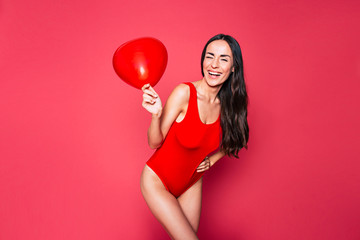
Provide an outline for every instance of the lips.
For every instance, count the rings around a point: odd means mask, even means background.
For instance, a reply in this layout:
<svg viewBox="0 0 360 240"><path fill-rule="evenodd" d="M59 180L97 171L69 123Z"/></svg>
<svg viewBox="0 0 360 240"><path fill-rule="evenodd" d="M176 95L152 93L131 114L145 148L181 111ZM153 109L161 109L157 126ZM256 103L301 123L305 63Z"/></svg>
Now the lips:
<svg viewBox="0 0 360 240"><path fill-rule="evenodd" d="M210 71L208 71L209 75L214 76L219 76L222 74L220 72Z"/></svg>

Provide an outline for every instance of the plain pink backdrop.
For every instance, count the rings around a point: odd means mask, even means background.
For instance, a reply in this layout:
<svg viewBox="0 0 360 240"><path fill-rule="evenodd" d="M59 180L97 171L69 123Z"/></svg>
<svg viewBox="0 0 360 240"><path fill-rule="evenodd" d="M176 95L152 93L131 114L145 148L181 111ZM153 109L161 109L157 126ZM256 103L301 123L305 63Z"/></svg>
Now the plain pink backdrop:
<svg viewBox="0 0 360 240"><path fill-rule="evenodd" d="M359 155L360 133L359 122L360 56L359 43L360 3L354 0L254 1L239 0L177 1L88 1L2 0L0 6L0 239L54 240L61 239L168 239L165 232L149 211L140 193L139 180L141 170L153 151L147 146L146 131L151 117L141 106L141 92L123 83L116 75L112 67L112 56L118 45L135 38L147 36L158 38L167 46L169 60L166 72L156 88L164 103L173 88L181 82L201 79L200 58L202 48L208 39L219 32L234 35L242 47L250 102L248 119L250 128L249 151L241 150L240 160L224 158L205 175L203 206L199 235L200 239L286 240L360 239L360 171Z"/></svg>

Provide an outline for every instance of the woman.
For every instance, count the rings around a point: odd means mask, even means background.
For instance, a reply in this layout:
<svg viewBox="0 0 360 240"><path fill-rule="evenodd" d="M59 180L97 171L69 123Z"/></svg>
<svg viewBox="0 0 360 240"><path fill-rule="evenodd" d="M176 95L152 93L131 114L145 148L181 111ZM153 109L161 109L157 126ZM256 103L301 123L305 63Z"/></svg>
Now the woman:
<svg viewBox="0 0 360 240"><path fill-rule="evenodd" d="M163 109L159 96L149 84L143 85L143 107L153 115L148 132L148 142L150 147L157 150L144 167L141 177L141 189L144 199L157 220L161 223L172 239L198 239L196 235L199 226L202 192L202 175L221 158L225 155L238 157L239 150L243 147L247 148L248 137L247 110L247 96L244 78L242 57L240 47L235 39L227 35L219 34L210 39L205 46L202 53L201 62L203 78L197 82L180 84L172 91Z"/></svg>

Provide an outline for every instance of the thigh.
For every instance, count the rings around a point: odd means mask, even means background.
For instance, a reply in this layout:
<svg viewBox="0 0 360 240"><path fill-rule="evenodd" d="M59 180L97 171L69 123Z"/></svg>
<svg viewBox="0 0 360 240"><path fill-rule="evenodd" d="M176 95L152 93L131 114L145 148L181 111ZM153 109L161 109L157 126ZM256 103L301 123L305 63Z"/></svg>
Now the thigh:
<svg viewBox="0 0 360 240"><path fill-rule="evenodd" d="M184 214L176 198L170 193L166 189L161 181L153 171L146 165L142 173L141 178L141 191L146 202L151 211L156 218L163 226L170 236L174 239L198 239L191 225Z"/></svg>
<svg viewBox="0 0 360 240"><path fill-rule="evenodd" d="M194 231L197 232L199 225L201 211L202 191L202 178L201 178L177 199L186 217L190 223Z"/></svg>

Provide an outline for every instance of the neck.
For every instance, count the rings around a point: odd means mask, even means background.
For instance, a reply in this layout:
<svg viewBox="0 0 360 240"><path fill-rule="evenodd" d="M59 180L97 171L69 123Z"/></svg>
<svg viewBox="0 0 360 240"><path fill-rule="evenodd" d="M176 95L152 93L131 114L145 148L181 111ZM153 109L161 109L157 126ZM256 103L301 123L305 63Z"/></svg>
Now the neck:
<svg viewBox="0 0 360 240"><path fill-rule="evenodd" d="M202 80L198 81L197 90L208 102L213 103L216 101L217 101L217 95L220 90L222 86L222 84L217 86L209 86L205 80L204 77Z"/></svg>

